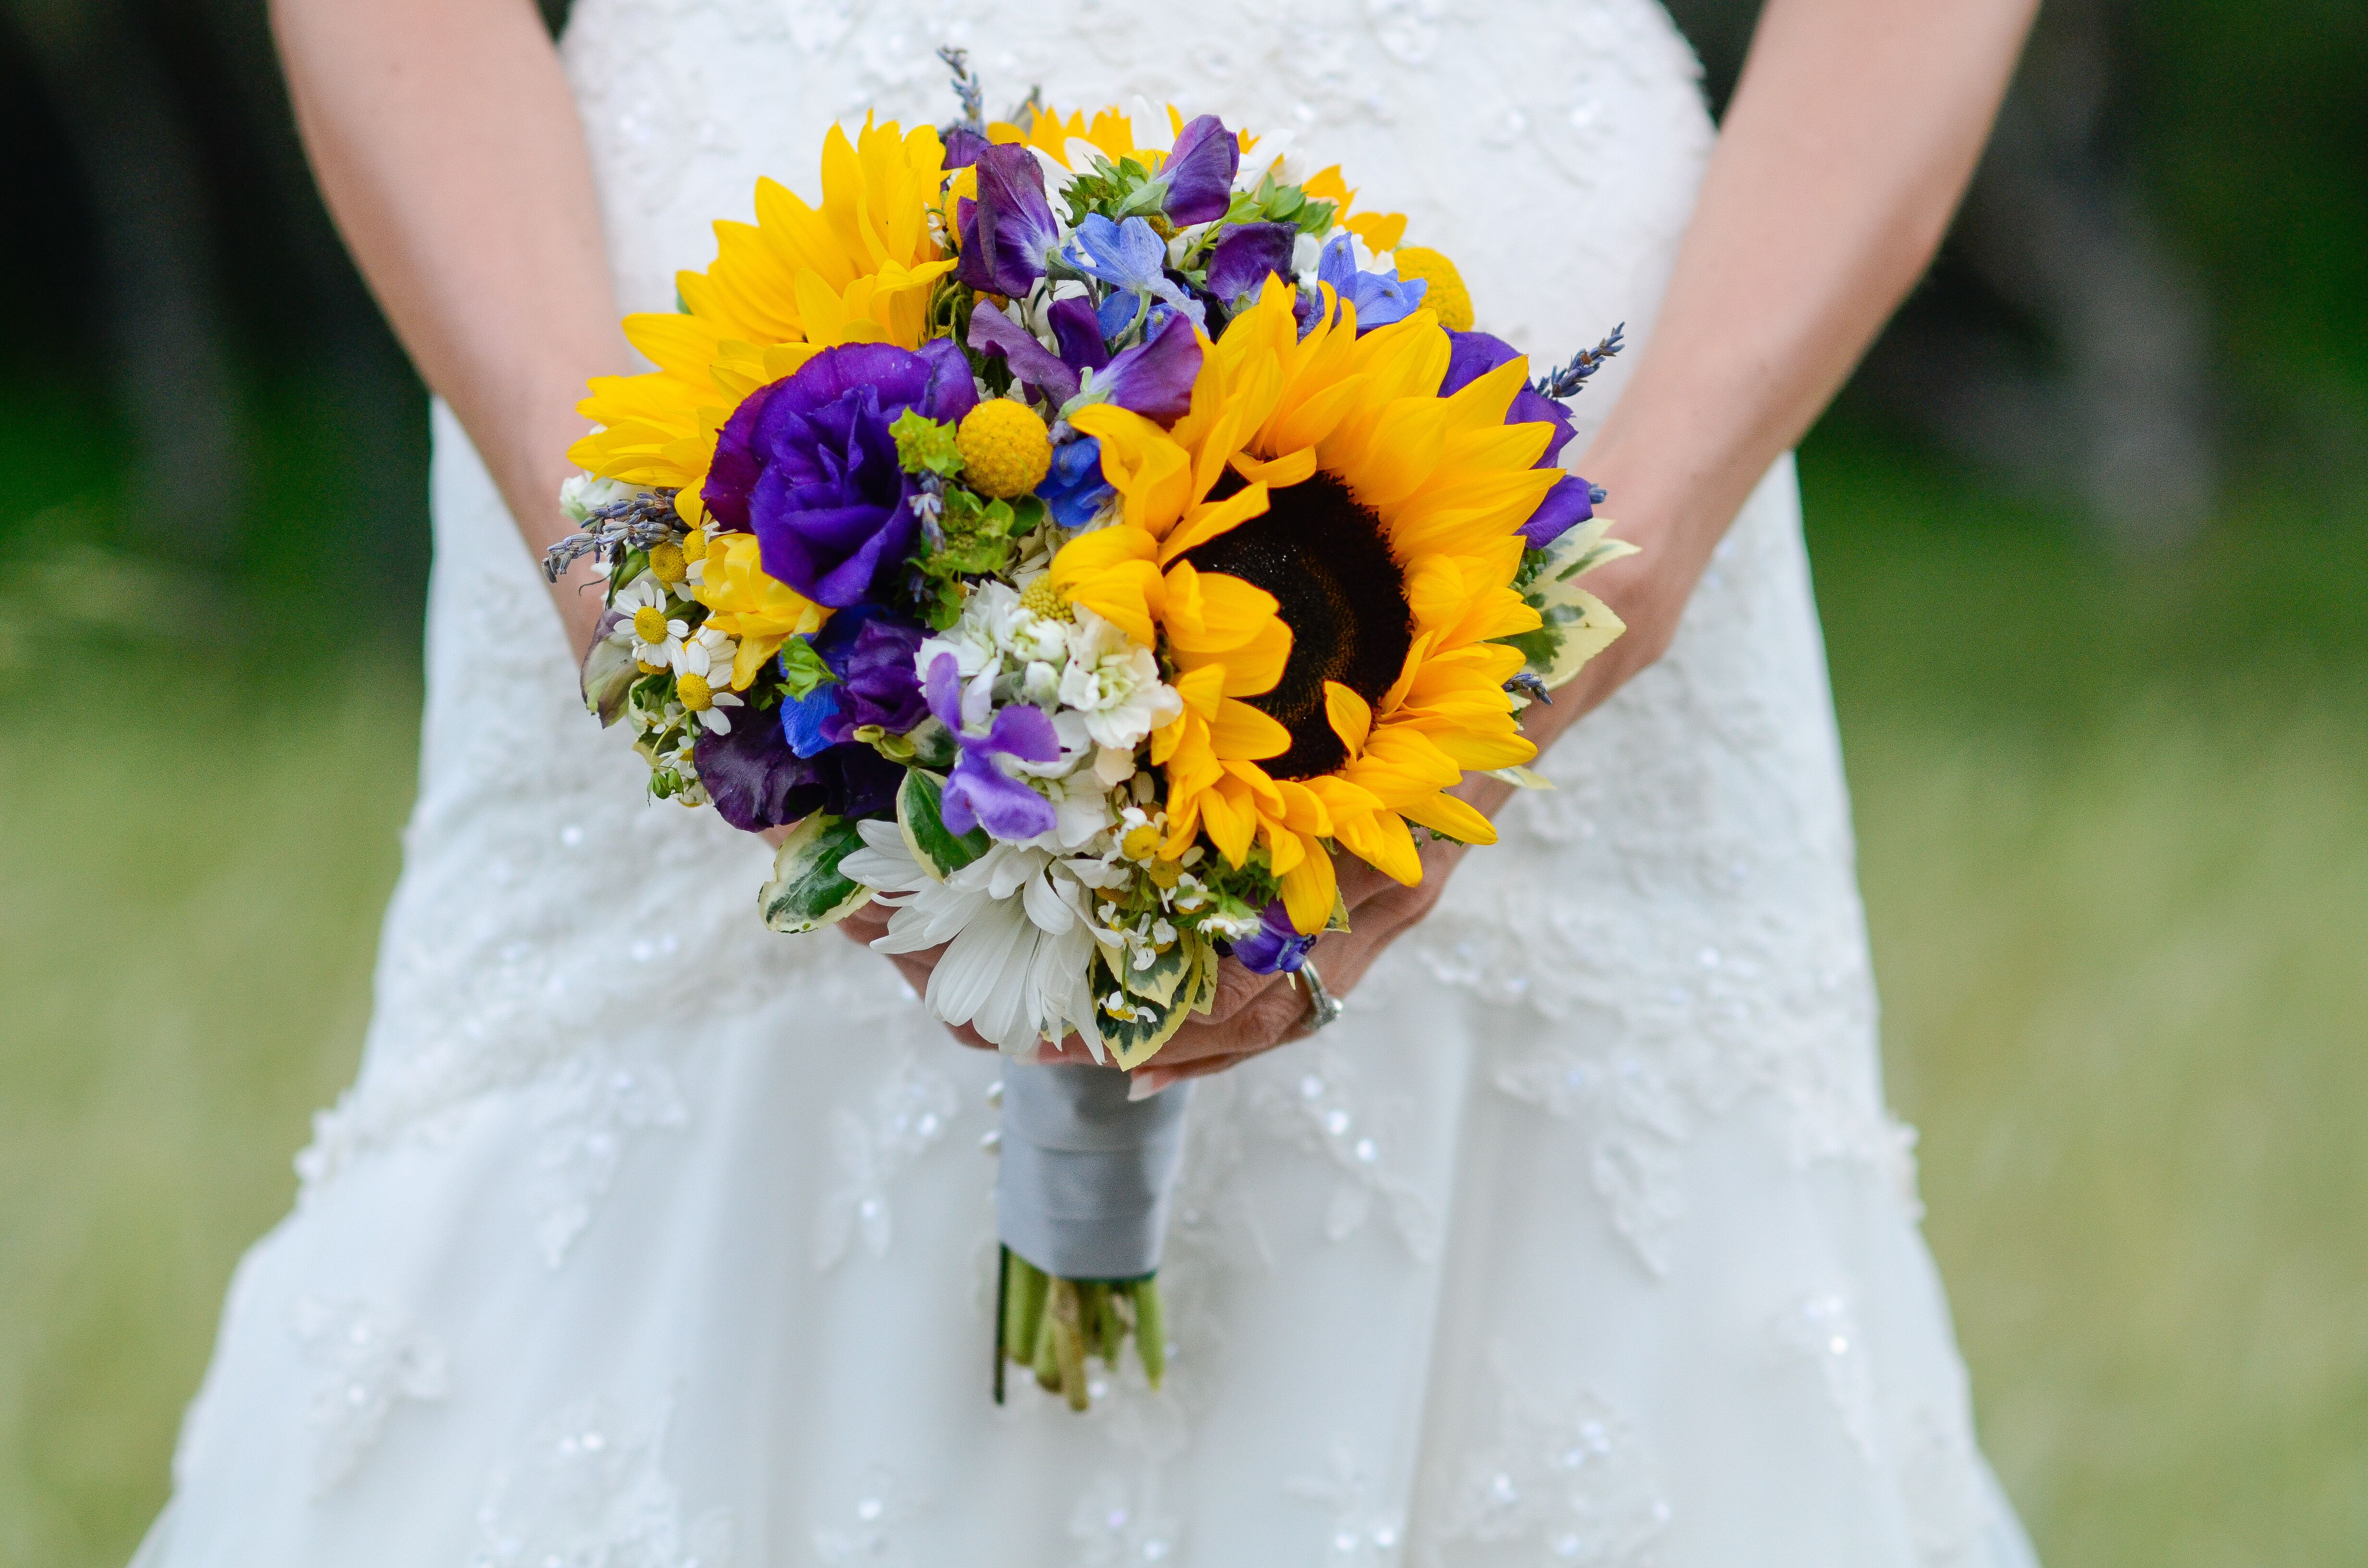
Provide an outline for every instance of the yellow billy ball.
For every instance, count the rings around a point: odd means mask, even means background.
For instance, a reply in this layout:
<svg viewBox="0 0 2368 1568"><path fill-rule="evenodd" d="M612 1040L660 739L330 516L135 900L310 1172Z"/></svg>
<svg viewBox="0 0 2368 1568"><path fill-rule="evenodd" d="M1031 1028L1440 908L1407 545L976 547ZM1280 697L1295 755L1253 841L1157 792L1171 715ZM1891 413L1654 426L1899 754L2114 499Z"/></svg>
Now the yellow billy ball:
<svg viewBox="0 0 2368 1568"><path fill-rule="evenodd" d="M1472 331L1476 320L1469 291L1453 263L1442 253L1429 248L1401 246L1393 255L1400 279L1422 279L1428 286L1422 303L1436 312L1441 325L1455 332Z"/></svg>
<svg viewBox="0 0 2368 1568"><path fill-rule="evenodd" d="M1053 451L1044 422L1020 403L1001 398L983 402L961 421L956 438L963 464L963 477L972 487L992 498L1008 498L1030 493L1048 472Z"/></svg>

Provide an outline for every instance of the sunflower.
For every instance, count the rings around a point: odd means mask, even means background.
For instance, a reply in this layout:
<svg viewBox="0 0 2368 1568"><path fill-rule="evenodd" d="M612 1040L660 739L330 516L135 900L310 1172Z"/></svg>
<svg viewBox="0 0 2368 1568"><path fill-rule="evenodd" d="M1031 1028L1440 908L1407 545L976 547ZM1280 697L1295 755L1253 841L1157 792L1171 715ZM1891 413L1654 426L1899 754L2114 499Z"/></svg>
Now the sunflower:
<svg viewBox="0 0 2368 1568"><path fill-rule="evenodd" d="M1446 791L1468 770L1519 766L1537 754L1518 731L1504 682L1523 666L1522 652L1497 640L1536 628L1540 618L1513 587L1525 543L1519 530L1560 473L1534 468L1553 427L1503 422L1527 369L1518 358L1440 398L1451 343L1429 310L1359 336L1352 306L1326 293L1317 325L1299 337L1289 285L1270 278L1258 301L1204 350L1190 411L1169 429L1108 403L1079 410L1072 423L1099 441L1104 473L1122 503L1118 521L1064 545L1050 568L1056 590L1168 653L1185 711L1153 735L1152 759L1167 777L1166 858L1181 857L1203 831L1223 858L1239 867L1260 844L1297 929L1316 932L1333 914L1337 889L1326 839L1410 886L1422 876L1410 823L1474 845L1495 841L1488 820Z"/></svg>
<svg viewBox="0 0 2368 1568"><path fill-rule="evenodd" d="M756 187L757 224L718 222L719 257L706 272L677 274L682 312L627 316L624 334L659 369L639 376L598 378L578 411L602 426L572 448L569 459L599 477L678 490L677 509L694 525L703 520L699 495L721 427L746 395L791 373L820 349L846 343L882 342L914 349L924 338L930 289L955 264L941 252L943 148L933 128L873 123L869 119L853 142L836 126L825 136L822 163L823 203L816 210L769 178Z"/></svg>

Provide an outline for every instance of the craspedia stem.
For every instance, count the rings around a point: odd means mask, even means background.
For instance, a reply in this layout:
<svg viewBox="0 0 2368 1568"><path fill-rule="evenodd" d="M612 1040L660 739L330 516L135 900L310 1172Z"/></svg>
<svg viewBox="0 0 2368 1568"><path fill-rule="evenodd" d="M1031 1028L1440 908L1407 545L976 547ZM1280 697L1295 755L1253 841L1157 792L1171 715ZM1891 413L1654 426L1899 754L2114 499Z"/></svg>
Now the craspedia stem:
<svg viewBox="0 0 2368 1568"><path fill-rule="evenodd" d="M1134 1333L1138 1354L1151 1387L1156 1390L1161 1386L1166 1366L1164 1309L1156 1276L1140 1280L1134 1287L1135 1321Z"/></svg>

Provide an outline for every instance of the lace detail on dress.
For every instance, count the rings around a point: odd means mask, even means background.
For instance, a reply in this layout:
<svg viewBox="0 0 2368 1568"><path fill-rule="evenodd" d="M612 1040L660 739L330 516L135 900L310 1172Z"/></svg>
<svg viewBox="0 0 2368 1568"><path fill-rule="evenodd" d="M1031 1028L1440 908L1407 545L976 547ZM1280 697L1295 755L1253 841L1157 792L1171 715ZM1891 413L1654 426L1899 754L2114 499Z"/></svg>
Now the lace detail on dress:
<svg viewBox="0 0 2368 1568"><path fill-rule="evenodd" d="M1971 1436L1962 1419L1951 1420L1932 1405L1919 1405L1910 1414L1900 1462L1899 1490L1922 1568L1969 1568L1982 1532L1993 1523L1987 1500L1979 1483Z"/></svg>
<svg viewBox="0 0 2368 1568"><path fill-rule="evenodd" d="M1291 1493L1330 1510L1330 1517L1322 1562L1331 1568L1390 1568L1397 1562L1406 1533L1406 1510L1377 1496L1378 1485L1358 1462L1351 1443L1344 1437L1334 1443L1329 1475L1297 1479L1289 1483Z"/></svg>
<svg viewBox="0 0 2368 1568"><path fill-rule="evenodd" d="M826 1272L846 1256L853 1236L860 1233L866 1251L875 1259L885 1256L893 1239L893 1209L888 1187L906 1165L942 1140L960 1106L951 1081L921 1064L911 1046L901 1046L895 1063L875 1095L869 1119L841 1106L831 1113L829 1139L841 1180L822 1199L814 1244L814 1266Z"/></svg>
<svg viewBox="0 0 2368 1568"><path fill-rule="evenodd" d="M897 1528L923 1512L924 1504L884 1466L875 1465L868 1471L857 1496L848 1507L845 1522L817 1527L812 1537L817 1561L829 1565L865 1563L890 1568L911 1562L896 1540Z"/></svg>
<svg viewBox="0 0 2368 1568"><path fill-rule="evenodd" d="M1874 1374L1850 1297L1837 1291L1805 1296L1779 1315L1773 1327L1777 1339L1784 1347L1809 1359L1817 1369L1851 1444L1871 1462L1877 1458Z"/></svg>
<svg viewBox="0 0 2368 1568"><path fill-rule="evenodd" d="M1362 1092L1360 1074L1343 1051L1320 1046L1260 1069L1252 1105L1273 1133L1327 1159L1339 1178L1326 1213L1325 1231L1330 1241L1341 1242L1362 1226L1376 1198L1384 1202L1402 1243L1417 1260L1429 1261L1437 1256L1440 1225L1436 1208L1420 1189L1394 1167L1397 1131L1410 1108L1401 1096L1371 1096Z"/></svg>
<svg viewBox="0 0 2368 1568"><path fill-rule="evenodd" d="M670 1411L647 1428L627 1423L605 1398L593 1397L571 1405L533 1432L523 1453L491 1475L478 1515L478 1542L470 1564L478 1568L729 1568L732 1550L730 1514L712 1509L686 1527L681 1522L678 1487L662 1472L662 1449Z"/></svg>
<svg viewBox="0 0 2368 1568"><path fill-rule="evenodd" d="M1552 1045L1496 1071L1492 1081L1503 1092L1579 1126L1589 1145L1592 1184L1610 1208L1613 1224L1656 1276L1667 1271L1667 1238L1685 1212L1677 1145L1688 1132L1684 1101L1656 1062L1645 1052L1621 1048L1600 1062L1573 1048Z"/></svg>
<svg viewBox="0 0 2368 1568"><path fill-rule="evenodd" d="M608 1192L632 1134L655 1130L680 1130L689 1119L671 1072L655 1064L634 1068L587 1056L572 1059L534 1086L529 1097L529 1117L536 1128L537 1238L548 1266L558 1268L572 1244L590 1221L594 1200Z"/></svg>
<svg viewBox="0 0 2368 1568"><path fill-rule="evenodd" d="M1156 1564L1176 1561L1182 1541L1183 1521L1163 1505L1159 1466L1146 1463L1132 1484L1116 1471L1102 1471L1078 1498L1070 1515L1069 1534L1080 1543L1079 1568L1120 1568L1126 1564Z"/></svg>
<svg viewBox="0 0 2368 1568"><path fill-rule="evenodd" d="M406 1314L354 1299L331 1301L307 1296L296 1301L291 1326L308 1361L327 1369L313 1396L308 1418L318 1437L315 1490L325 1494L354 1471L365 1453L378 1441L398 1401L441 1402L450 1392L449 1356L443 1343L418 1327Z"/></svg>
<svg viewBox="0 0 2368 1568"><path fill-rule="evenodd" d="M1625 1421L1592 1392L1552 1403L1538 1392L1534 1379L1515 1371L1509 1351L1500 1344L1493 1357L1503 1392L1502 1426L1496 1444L1467 1458L1456 1498L1427 1542L1433 1562L1444 1564L1470 1556L1453 1547L1517 1544L1536 1549L1515 1558L1495 1553L1488 1562L1525 1561L1543 1565L1586 1564L1607 1568L1645 1568L1672 1514L1645 1456Z"/></svg>

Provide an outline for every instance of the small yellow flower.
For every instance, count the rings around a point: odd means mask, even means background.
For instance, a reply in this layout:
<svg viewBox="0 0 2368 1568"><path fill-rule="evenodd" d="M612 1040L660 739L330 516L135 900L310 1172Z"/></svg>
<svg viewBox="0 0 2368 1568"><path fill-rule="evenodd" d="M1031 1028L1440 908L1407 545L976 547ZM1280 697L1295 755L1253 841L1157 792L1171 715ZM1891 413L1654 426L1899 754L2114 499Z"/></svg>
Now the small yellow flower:
<svg viewBox="0 0 2368 1568"><path fill-rule="evenodd" d="M1469 291L1453 262L1440 251L1424 247L1401 246L1395 253L1395 265L1401 280L1421 279L1429 285L1421 303L1436 312L1441 325L1454 332L1472 331L1476 318Z"/></svg>
<svg viewBox="0 0 2368 1568"><path fill-rule="evenodd" d="M709 681L702 676L694 673L678 676L676 685L676 696L686 710L693 713L703 712L713 706L713 694Z"/></svg>
<svg viewBox="0 0 2368 1568"><path fill-rule="evenodd" d="M669 633L668 619L663 611L654 608L643 608L634 612L632 622L635 635L643 642L648 644L663 644Z"/></svg>
<svg viewBox="0 0 2368 1568"><path fill-rule="evenodd" d="M687 553L681 546L669 542L662 542L650 549L649 559L651 572L663 582L671 585L684 581L687 569Z"/></svg>
<svg viewBox="0 0 2368 1568"><path fill-rule="evenodd" d="M957 446L964 463L964 477L973 487L992 498L1008 498L1031 492L1048 472L1053 449L1043 422L1020 403L999 398L982 403L961 421Z"/></svg>

